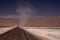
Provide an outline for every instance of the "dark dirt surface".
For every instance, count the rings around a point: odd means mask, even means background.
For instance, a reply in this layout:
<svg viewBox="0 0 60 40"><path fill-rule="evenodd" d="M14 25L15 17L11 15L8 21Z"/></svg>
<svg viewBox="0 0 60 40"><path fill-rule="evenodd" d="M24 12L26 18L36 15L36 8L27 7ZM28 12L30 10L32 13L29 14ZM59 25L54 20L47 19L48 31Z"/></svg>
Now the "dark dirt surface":
<svg viewBox="0 0 60 40"><path fill-rule="evenodd" d="M0 40L42 40L37 38L36 37L22 29L18 27L16 27L16 28L5 33L0 35Z"/></svg>

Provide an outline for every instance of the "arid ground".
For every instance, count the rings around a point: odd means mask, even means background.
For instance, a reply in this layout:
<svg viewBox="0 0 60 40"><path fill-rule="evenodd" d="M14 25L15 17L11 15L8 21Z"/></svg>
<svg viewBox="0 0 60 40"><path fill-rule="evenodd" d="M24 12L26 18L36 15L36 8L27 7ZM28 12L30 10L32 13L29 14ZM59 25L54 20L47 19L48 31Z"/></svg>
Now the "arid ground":
<svg viewBox="0 0 60 40"><path fill-rule="evenodd" d="M22 35L25 35L26 36L25 34L25 31L27 31L27 35L33 34L32 35L35 35L33 36L34 38L39 38L35 40L60 40L60 16L36 17L36 18L29 18L28 22L26 23L25 27L21 27L24 30L25 30ZM8 39L5 39L5 40L9 40L9 38L12 38L13 37L13 38L15 38L14 36L15 35L15 36L17 36L17 37L16 37L17 39L13 39L16 40L20 38L17 35L21 35L19 34L20 32L17 32L17 29L14 29L14 28L16 28L17 22L18 21L17 19L12 19L12 18L0 18L0 35L2 35L3 34L3 36L0 36L1 40L4 40L3 38L5 38L8 37ZM32 37L32 36L29 36L29 37ZM30 40L33 40L33 39L30 39ZM11 35L9 35L11 33ZM23 38L22 40L24 40ZM12 37L11 36L12 35ZM2 38L2 37L4 37ZM19 28L18 29L19 29ZM14 30L13 30L14 29ZM16 31L15 30L16 30ZM21 30L20 30L21 31ZM14 34L15 33L15 34ZM6 35L5 34L6 34ZM14 34L14 35L13 35ZM5 36L4 36L5 35ZM6 35L7 35L7 36ZM9 35L9 36L8 35ZM21 40L21 39L20 39ZM26 40L26 39L25 40Z"/></svg>

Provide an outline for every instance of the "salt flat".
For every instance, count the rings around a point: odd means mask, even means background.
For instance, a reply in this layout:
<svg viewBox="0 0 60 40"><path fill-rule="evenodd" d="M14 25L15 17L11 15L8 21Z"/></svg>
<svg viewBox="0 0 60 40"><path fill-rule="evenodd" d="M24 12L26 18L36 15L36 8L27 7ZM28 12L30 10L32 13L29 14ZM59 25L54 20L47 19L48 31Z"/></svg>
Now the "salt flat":
<svg viewBox="0 0 60 40"><path fill-rule="evenodd" d="M42 38L42 40L60 40L60 29L59 28L55 29L57 28L45 28L33 27L20 27L23 29L34 35L39 38ZM4 33L15 28L16 27L7 27L3 28L0 28L0 34Z"/></svg>
<svg viewBox="0 0 60 40"><path fill-rule="evenodd" d="M31 33L37 37L41 38L40 37L46 38L42 40L60 40L60 29L55 29L49 28L51 29L47 28L36 28L38 27L34 28L30 27L31 28L26 27L23 29Z"/></svg>
<svg viewBox="0 0 60 40"><path fill-rule="evenodd" d="M0 28L0 34L2 34L15 28L16 27L3 27L5 28Z"/></svg>

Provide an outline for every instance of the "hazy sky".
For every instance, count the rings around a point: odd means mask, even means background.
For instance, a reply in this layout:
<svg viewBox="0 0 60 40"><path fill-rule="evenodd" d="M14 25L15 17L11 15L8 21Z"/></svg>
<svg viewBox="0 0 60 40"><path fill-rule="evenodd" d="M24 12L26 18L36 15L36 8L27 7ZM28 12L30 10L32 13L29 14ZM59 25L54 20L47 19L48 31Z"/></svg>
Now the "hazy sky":
<svg viewBox="0 0 60 40"><path fill-rule="evenodd" d="M16 10L18 6L25 5L25 3L32 5L33 12L31 13L33 13L32 16L60 16L60 0L0 0L0 15L18 15L18 13L16 13Z"/></svg>

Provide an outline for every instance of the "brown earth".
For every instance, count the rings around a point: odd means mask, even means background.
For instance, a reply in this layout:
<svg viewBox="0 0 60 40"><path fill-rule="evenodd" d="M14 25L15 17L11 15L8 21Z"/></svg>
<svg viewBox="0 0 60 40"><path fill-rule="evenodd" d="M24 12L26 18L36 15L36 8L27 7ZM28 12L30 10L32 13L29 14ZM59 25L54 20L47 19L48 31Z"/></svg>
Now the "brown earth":
<svg viewBox="0 0 60 40"><path fill-rule="evenodd" d="M43 40L39 38L38 38L24 30L19 28L20 27L16 27L16 28L5 33L0 35L0 40Z"/></svg>
<svg viewBox="0 0 60 40"><path fill-rule="evenodd" d="M45 16L47 17L42 17L30 18L29 19L26 25L25 26L33 27L37 27L35 26L40 27L60 27L60 16ZM4 27L13 26L17 24L17 19L7 18L0 18L0 27L3 27L6 26Z"/></svg>

